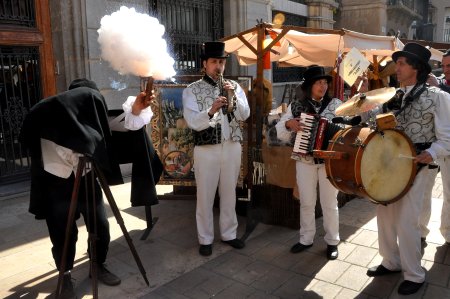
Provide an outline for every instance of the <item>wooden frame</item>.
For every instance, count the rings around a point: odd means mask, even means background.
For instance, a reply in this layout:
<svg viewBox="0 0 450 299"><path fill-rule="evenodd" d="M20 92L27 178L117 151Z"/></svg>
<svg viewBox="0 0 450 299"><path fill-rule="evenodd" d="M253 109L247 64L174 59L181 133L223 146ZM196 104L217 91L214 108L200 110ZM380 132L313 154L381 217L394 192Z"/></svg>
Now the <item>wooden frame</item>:
<svg viewBox="0 0 450 299"><path fill-rule="evenodd" d="M39 48L40 58L41 83L42 87L42 98L44 98L56 94L56 85L52 43L51 20L48 0L34 1L36 16L36 28L26 28L11 26L0 26L0 44L4 45L21 46L36 46Z"/></svg>
<svg viewBox="0 0 450 299"><path fill-rule="evenodd" d="M154 146L164 166L164 170L159 183L163 184L189 186L195 185L195 181L193 169L193 150L194 146L192 133L183 118L182 93L187 84L163 84L154 86L154 91L156 98L152 105L152 110L154 113L151 123L152 130L151 135Z"/></svg>
<svg viewBox="0 0 450 299"><path fill-rule="evenodd" d="M194 140L192 130L188 128L186 122L183 117L182 92L188 85L186 80L182 80L184 84L154 84L154 92L156 99L152 103L151 108L154 114L151 121L151 138L154 146L164 166L164 170L159 182L160 184L164 184L180 186L195 186L195 180L193 166L193 158ZM241 76L237 77L226 77L238 82L247 94L251 89L252 81L252 77L248 76ZM246 158L247 147L244 139L241 172L238 184L242 186L244 176L247 168ZM191 76L192 80L197 80L200 76Z"/></svg>

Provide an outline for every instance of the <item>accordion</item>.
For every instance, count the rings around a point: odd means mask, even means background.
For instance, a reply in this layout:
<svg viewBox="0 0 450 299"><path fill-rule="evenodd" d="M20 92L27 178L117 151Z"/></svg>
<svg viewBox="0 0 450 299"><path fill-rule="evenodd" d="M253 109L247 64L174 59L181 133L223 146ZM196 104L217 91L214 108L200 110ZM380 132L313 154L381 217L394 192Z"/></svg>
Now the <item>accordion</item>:
<svg viewBox="0 0 450 299"><path fill-rule="evenodd" d="M343 129L342 127L329 121L325 118L317 115L305 113L300 113L300 121L305 124L303 131L299 131L296 136L292 153L291 158L297 160L301 157L313 153L313 150L326 150L330 141L337 132Z"/></svg>

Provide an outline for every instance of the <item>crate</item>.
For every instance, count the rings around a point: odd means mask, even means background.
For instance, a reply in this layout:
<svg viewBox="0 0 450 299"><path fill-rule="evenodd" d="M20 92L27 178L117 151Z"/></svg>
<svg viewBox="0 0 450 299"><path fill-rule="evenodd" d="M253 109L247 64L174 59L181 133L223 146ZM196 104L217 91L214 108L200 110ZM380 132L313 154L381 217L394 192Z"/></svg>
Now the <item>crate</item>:
<svg viewBox="0 0 450 299"><path fill-rule="evenodd" d="M295 229L300 229L300 201L293 196L293 188L284 188L274 185L266 184L261 185L253 186L252 191L252 197L251 202L248 203L249 206L244 206L243 202L238 202L237 207L237 213L241 215L248 216L249 212L256 220L265 224L278 225ZM348 201L352 200L355 196L339 192L337 198L339 208L343 207ZM316 218L322 217L322 211L318 195L315 214Z"/></svg>
<svg viewBox="0 0 450 299"><path fill-rule="evenodd" d="M266 224L277 225L298 229L300 225L299 219L300 215L300 205L299 201L293 197L293 188L285 188L274 185L265 184L263 185L257 185L252 187L252 197L249 208L252 212L252 216L256 218L259 221Z"/></svg>

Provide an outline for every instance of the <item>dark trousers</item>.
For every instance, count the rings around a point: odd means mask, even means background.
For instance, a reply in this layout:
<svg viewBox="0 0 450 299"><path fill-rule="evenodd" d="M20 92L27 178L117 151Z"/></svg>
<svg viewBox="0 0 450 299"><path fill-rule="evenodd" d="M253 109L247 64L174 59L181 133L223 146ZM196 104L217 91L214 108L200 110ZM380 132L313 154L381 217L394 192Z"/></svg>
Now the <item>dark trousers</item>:
<svg viewBox="0 0 450 299"><path fill-rule="evenodd" d="M58 270L60 269L65 239L68 215L75 178L74 173L67 179L60 178L45 172L45 178L49 203L49 209L46 220L50 238L53 246L52 253ZM98 264L102 264L105 262L110 240L109 226L102 197L102 192L99 184L95 179L92 185L92 174L90 171L81 181L78 196L78 201L75 219L83 215L84 221L89 232L94 232L94 215L92 211L92 200L94 200L96 208L95 216L97 223L96 254ZM74 219L71 231L65 264L65 270L72 270L75 256L78 230Z"/></svg>

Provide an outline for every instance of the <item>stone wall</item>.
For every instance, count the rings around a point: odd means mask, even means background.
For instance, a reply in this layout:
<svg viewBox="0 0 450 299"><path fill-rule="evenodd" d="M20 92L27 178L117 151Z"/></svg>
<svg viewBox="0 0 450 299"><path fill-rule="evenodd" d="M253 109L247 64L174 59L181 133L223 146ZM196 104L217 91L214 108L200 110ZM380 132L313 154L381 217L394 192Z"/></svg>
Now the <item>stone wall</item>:
<svg viewBox="0 0 450 299"><path fill-rule="evenodd" d="M386 24L387 24L386 1L374 0L371 1L365 0L358 1L354 0L342 0L341 14L340 16L339 27L360 32L363 32L367 34L382 35L386 35L387 31Z"/></svg>
<svg viewBox="0 0 450 299"><path fill-rule="evenodd" d="M334 29L334 13L338 7L338 3L333 0L320 0L322 1L314 0L306 0L305 2L308 6L308 20L307 25L308 27L326 29Z"/></svg>

